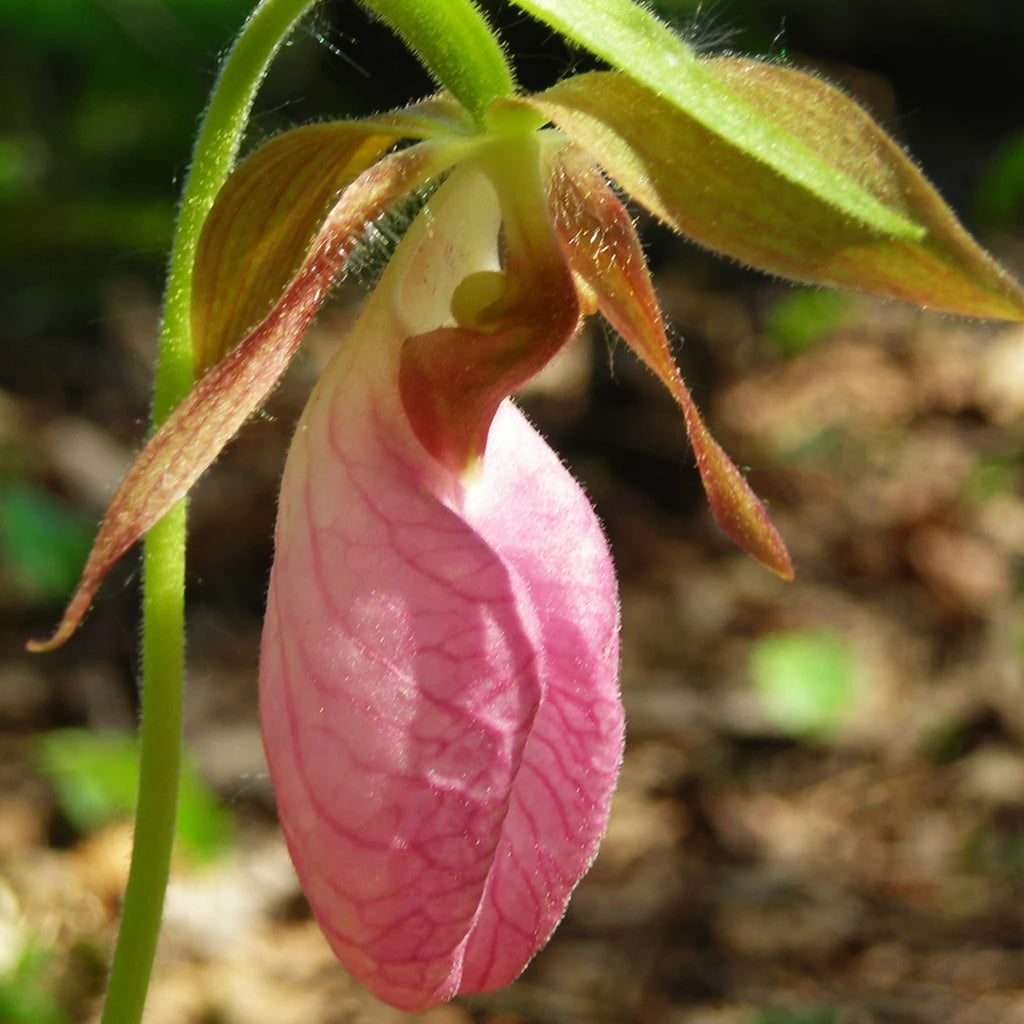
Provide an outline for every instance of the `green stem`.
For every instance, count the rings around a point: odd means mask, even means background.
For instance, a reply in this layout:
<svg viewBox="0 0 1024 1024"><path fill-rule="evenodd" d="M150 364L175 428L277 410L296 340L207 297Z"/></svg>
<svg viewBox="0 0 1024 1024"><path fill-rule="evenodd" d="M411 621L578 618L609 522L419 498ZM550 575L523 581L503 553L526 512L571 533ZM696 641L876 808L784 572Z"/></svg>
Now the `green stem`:
<svg viewBox="0 0 1024 1024"><path fill-rule="evenodd" d="M360 0L363 4L384 19L402 38L437 81L468 109L478 124L482 126L486 109L493 100L512 95L515 91L515 82L501 46L472 0Z"/></svg>
<svg viewBox="0 0 1024 1024"><path fill-rule="evenodd" d="M154 960L173 847L180 773L184 666L185 502L178 503L146 536L144 558L140 779L134 845L120 928L102 1020L104 1024L136 1024L141 1021ZM296 22L317 0L262 0L243 28L221 70L205 116L184 190L170 259L152 407L152 426L154 431L187 394L193 383L193 357L190 325L193 265L203 223L235 160L255 94L272 58ZM490 100L513 93L514 84L500 47L471 0L365 0L399 31L436 77L481 121Z"/></svg>
<svg viewBox="0 0 1024 1024"><path fill-rule="evenodd" d="M142 1017L159 933L174 836L180 770L184 663L185 502L180 502L146 536L144 559L140 779L133 852L119 935L102 1019L104 1024L136 1024ZM202 225L235 159L255 94L272 58L297 21L316 0L263 0L245 25L222 68L203 123L184 190L170 261L154 389L152 421L154 431L188 392L194 381L190 322L193 261Z"/></svg>

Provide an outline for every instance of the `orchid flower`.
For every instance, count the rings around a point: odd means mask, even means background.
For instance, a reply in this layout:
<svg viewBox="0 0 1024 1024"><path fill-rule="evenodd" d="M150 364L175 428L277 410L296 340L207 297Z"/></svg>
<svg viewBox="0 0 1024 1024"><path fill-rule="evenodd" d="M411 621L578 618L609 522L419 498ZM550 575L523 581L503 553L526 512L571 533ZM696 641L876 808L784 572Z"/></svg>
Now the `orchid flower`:
<svg viewBox="0 0 1024 1024"><path fill-rule="evenodd" d="M622 753L623 713L618 691L618 605L613 567L600 525L582 490L509 397L578 334L587 316L601 314L678 402L713 514L725 533L776 574L792 577L790 558L764 507L706 428L672 360L661 313L623 192L680 233L734 259L800 281L854 288L968 316L1024 319L1024 292L971 240L910 160L852 100L816 77L787 67L728 57L701 59L654 17L625 0L516 0L520 5L607 60L614 69L572 77L532 96L518 93L500 50L472 7L461 4L402 4L372 3L415 47L446 90L410 108L364 120L302 126L271 140L238 165L218 192L198 242L191 295L196 384L146 445L114 498L81 582L49 647L72 634L109 566L183 496L273 387L367 227L409 193L434 189L312 393L296 432L283 476L260 668L261 721L284 834L309 902L338 958L379 997L410 1011L510 983L545 942L598 849Z"/></svg>

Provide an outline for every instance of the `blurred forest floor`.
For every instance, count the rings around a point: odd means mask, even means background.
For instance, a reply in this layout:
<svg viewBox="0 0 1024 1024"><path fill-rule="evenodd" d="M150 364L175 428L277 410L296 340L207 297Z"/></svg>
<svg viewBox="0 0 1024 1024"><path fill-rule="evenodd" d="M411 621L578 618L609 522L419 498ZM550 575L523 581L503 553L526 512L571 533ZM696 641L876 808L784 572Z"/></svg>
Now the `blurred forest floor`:
<svg viewBox="0 0 1024 1024"><path fill-rule="evenodd" d="M553 940L512 988L422 1015L435 1024L1024 1024L1024 327L962 322L898 305L782 287L647 235L680 364L712 427L767 503L795 558L797 581L783 584L729 546L709 519L677 409L610 336L594 325L520 400L587 488L607 528L621 577L628 748L606 840ZM137 564L131 556L109 578L81 632L57 654L27 658L23 642L51 630L106 502L140 442L147 414L161 263L187 138L211 78L205 69L248 3L142 5L112 43L103 33L117 6L70 3L61 20L43 23L32 4L0 3L0 179L0 870L0 1023L83 1024L97 1020L130 849L131 733L136 722ZM279 476L292 427L315 378L355 313L361 289L347 286L322 316L282 384L193 493L186 737L194 762L147 1024L382 1024L410 1019L365 995L334 962L301 897L276 824L256 718L256 662ZM915 22L915 3L783 4L854 38L860 18L879 55L914 71L897 86L849 66L869 57L839 53L847 86L914 137L912 148L962 212L982 156L1008 138L997 178L1018 190L990 191L988 243L1018 276L1023 275L1024 134L985 76L1024 44L1021 9L987 0L932 6ZM327 23L282 56L285 78L271 81L257 131L267 134L307 113L282 96L334 97L338 84L309 82L309 42ZM778 4L738 3L737 22L764 14L761 52L774 42ZM915 35L874 25L898 10ZM176 34L144 20L172 10ZM352 29L343 46L365 60Z"/></svg>

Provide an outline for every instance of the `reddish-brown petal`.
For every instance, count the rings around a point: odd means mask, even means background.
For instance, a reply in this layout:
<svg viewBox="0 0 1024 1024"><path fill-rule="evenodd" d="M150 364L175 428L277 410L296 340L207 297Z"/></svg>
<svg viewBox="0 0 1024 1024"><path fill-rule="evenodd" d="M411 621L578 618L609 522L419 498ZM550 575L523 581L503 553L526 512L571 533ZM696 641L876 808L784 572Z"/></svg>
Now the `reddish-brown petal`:
<svg viewBox="0 0 1024 1024"><path fill-rule="evenodd" d="M47 641L31 641L28 649L45 652L63 644L76 630L103 578L117 559L183 497L279 379L366 223L376 217L408 191L443 170L448 158L444 147L427 143L385 158L361 174L341 196L314 239L306 259L267 317L220 361L199 382L142 450L115 494L104 519L77 588L55 633Z"/></svg>
<svg viewBox="0 0 1024 1024"><path fill-rule="evenodd" d="M595 297L598 310L669 389L682 411L711 509L722 530L746 551L783 578L793 578L793 569L786 547L763 506L741 474L708 431L670 353L661 313L632 221L598 169L579 151L570 146L560 152L551 191L556 227L572 270L581 277Z"/></svg>
<svg viewBox="0 0 1024 1024"><path fill-rule="evenodd" d="M552 233L536 136L517 140L517 172L509 189L499 189L505 236L505 270L469 275L455 292L451 307L460 326L443 328L409 338L403 346L399 381L403 404L417 438L435 458L457 474L471 470L483 455L490 423L501 401L535 374L576 334L580 323L580 307L572 276Z"/></svg>

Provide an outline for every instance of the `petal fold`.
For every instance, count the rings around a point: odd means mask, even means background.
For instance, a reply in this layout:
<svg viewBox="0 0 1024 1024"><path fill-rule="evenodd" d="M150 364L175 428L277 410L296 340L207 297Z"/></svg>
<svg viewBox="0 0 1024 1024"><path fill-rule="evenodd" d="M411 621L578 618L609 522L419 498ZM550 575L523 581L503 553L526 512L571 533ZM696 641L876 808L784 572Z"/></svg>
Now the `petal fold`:
<svg viewBox="0 0 1024 1024"><path fill-rule="evenodd" d="M472 471L482 455L490 423L500 402L541 369L579 329L581 311L572 277L554 238L548 211L541 140L533 133L515 141L515 153L479 154L475 163L492 171L504 224L504 268L467 274L452 296L452 308L459 326L447 326L408 338L403 347L399 387L407 413L420 441L439 460L455 472Z"/></svg>

